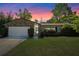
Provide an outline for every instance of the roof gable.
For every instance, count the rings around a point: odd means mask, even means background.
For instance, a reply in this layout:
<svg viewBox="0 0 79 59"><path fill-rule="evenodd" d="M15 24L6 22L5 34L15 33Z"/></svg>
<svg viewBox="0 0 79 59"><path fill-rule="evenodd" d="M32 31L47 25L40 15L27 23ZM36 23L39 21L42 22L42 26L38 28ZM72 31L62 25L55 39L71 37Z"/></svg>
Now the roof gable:
<svg viewBox="0 0 79 59"><path fill-rule="evenodd" d="M34 22L29 20L16 19L17 20L13 20L13 21L6 24L4 25L7 26L9 27L10 26L33 26L34 24Z"/></svg>

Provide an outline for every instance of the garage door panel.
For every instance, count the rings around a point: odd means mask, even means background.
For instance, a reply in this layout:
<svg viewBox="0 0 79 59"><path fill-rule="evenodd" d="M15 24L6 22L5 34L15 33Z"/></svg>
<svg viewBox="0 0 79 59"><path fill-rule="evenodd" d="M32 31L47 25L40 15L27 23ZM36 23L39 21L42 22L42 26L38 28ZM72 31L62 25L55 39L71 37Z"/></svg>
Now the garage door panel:
<svg viewBox="0 0 79 59"><path fill-rule="evenodd" d="M9 27L9 31L8 36L11 37L21 37L19 38L24 37L28 37L28 29L31 27Z"/></svg>

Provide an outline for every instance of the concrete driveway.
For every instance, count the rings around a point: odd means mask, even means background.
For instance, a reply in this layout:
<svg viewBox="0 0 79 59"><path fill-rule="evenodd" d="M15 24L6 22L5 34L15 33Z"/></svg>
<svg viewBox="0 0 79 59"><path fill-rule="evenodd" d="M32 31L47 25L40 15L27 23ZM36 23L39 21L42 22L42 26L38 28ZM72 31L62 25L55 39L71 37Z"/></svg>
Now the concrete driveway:
<svg viewBox="0 0 79 59"><path fill-rule="evenodd" d="M24 39L15 39L11 38L13 39L9 38L0 38L0 56L3 55L9 51L13 48L16 47L16 46L24 41Z"/></svg>

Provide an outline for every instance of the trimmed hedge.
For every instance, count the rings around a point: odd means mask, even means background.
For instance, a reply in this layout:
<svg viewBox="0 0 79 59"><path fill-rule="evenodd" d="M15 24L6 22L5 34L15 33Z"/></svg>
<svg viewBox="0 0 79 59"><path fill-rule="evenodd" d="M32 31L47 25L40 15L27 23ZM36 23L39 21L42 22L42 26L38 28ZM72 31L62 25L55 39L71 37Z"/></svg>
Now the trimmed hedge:
<svg viewBox="0 0 79 59"><path fill-rule="evenodd" d="M40 33L40 37L48 36L52 36L57 32L53 30L45 30Z"/></svg>
<svg viewBox="0 0 79 59"><path fill-rule="evenodd" d="M75 30L72 29L74 28L66 28L61 30L61 35L68 36L76 36L77 34Z"/></svg>
<svg viewBox="0 0 79 59"><path fill-rule="evenodd" d="M44 31L40 33L40 37L49 36L79 36L79 33L78 33L74 30L71 28L65 28L60 31L62 32L56 32L53 30L48 30L50 31L44 30Z"/></svg>

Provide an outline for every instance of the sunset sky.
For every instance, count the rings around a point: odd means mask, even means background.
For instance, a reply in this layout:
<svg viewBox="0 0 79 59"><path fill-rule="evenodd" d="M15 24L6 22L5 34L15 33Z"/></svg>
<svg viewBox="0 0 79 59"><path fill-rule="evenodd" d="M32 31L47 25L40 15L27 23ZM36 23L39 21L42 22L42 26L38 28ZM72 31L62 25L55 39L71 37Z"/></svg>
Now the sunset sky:
<svg viewBox="0 0 79 59"><path fill-rule="evenodd" d="M16 11L17 13L19 9L23 9L26 8L31 12L32 16L32 20L36 20L35 19L41 20L42 18L42 21L45 21L51 18L53 15L51 12L52 9L54 9L56 4L52 3L0 3L0 11L3 11L5 13L12 11L12 14L15 14ZM68 4L72 9L73 11L77 11L77 14L79 14L79 4L75 3L77 4L74 3L72 4Z"/></svg>

